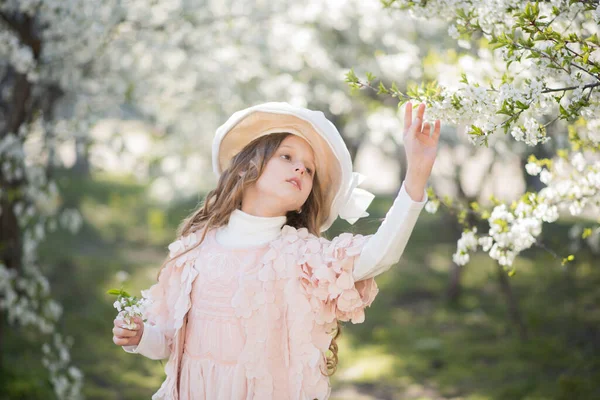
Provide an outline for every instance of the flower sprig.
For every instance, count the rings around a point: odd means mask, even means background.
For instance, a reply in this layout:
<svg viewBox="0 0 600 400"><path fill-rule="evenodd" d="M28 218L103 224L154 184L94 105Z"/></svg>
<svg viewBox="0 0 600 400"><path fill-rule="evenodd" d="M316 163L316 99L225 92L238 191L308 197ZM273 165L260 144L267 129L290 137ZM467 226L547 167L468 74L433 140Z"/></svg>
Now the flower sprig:
<svg viewBox="0 0 600 400"><path fill-rule="evenodd" d="M135 327L134 317L140 317L145 322L144 316L146 308L149 303L149 299L145 297L142 290L142 297L140 298L131 295L122 288L118 289L111 289L106 292L108 294L117 296L117 300L113 303L113 307L119 311L118 317L122 319L125 323L125 328L132 329Z"/></svg>

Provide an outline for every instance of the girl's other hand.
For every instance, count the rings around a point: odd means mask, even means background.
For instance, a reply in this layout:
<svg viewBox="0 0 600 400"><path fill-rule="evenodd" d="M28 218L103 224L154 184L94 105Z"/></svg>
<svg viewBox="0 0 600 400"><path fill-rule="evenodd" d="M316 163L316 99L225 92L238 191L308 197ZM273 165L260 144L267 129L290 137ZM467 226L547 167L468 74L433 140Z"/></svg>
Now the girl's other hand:
<svg viewBox="0 0 600 400"><path fill-rule="evenodd" d="M141 339L144 330L144 326L143 321L140 317L134 317L133 322L137 325L132 329L126 328L126 324L124 320L120 319L114 319L113 336L113 342L117 345L121 346L125 346L138 345Z"/></svg>

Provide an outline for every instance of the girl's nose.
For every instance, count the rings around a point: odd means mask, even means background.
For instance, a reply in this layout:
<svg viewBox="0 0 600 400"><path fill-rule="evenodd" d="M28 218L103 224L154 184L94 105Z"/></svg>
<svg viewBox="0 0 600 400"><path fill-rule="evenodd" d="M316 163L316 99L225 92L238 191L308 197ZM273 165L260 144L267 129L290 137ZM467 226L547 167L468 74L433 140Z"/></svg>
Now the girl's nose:
<svg viewBox="0 0 600 400"><path fill-rule="evenodd" d="M298 164L295 169L295 171L299 171L300 173L304 174L304 173L306 170L305 166L302 164Z"/></svg>

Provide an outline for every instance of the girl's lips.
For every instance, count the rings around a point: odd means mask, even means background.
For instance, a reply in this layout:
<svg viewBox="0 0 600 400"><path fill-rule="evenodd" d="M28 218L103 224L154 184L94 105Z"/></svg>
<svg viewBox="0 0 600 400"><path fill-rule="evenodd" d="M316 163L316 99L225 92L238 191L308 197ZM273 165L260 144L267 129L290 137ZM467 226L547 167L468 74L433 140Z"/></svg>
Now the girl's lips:
<svg viewBox="0 0 600 400"><path fill-rule="evenodd" d="M301 190L300 183L295 179L291 179L286 182L288 182L294 185L299 190Z"/></svg>

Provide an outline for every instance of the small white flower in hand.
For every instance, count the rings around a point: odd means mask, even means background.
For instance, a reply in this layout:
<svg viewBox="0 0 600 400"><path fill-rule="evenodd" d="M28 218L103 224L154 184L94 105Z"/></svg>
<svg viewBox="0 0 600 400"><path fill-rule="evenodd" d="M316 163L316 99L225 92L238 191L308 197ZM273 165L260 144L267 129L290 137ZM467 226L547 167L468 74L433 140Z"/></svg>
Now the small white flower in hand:
<svg viewBox="0 0 600 400"><path fill-rule="evenodd" d="M122 289L112 289L106 292L109 294L118 295L117 300L113 303L113 307L119 311L117 318L122 319L125 323L124 328L131 329L135 328L135 324L134 317L140 317L144 322L146 321L143 317L150 300L145 297L139 298L132 296Z"/></svg>

